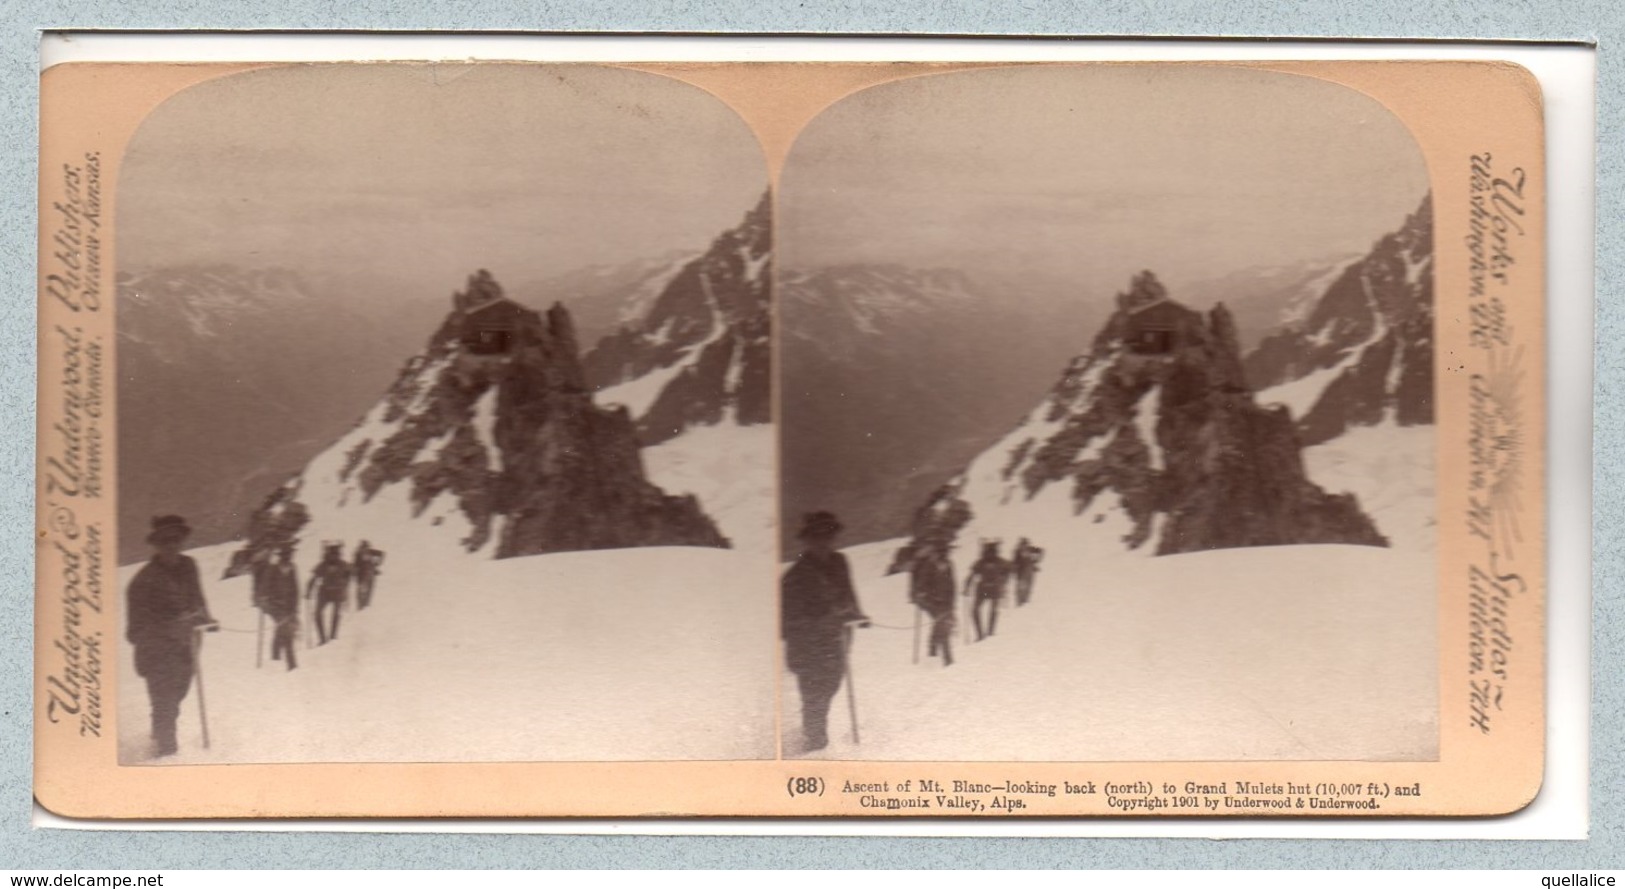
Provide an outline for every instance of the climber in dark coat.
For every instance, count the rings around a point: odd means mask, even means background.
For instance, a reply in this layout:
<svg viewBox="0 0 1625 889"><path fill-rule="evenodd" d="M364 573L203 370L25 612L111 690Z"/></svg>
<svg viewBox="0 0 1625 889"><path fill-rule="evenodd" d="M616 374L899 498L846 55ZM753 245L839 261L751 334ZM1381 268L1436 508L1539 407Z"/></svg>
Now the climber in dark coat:
<svg viewBox="0 0 1625 889"><path fill-rule="evenodd" d="M306 599L315 594L317 603L315 621L318 634L318 644L324 645L329 641L337 638L341 610L347 604L349 584L352 576L352 568L342 557L341 544L334 543L326 545L323 559L314 570L307 587ZM332 609L330 628L325 626L323 614L328 608Z"/></svg>
<svg viewBox="0 0 1625 889"><path fill-rule="evenodd" d="M275 627L271 649L271 660L280 660L285 653L287 667L290 671L297 668L294 640L299 624L299 584L297 570L292 561L295 544L291 541L281 544L274 560L257 566L254 576L254 603L272 621Z"/></svg>
<svg viewBox="0 0 1625 889"><path fill-rule="evenodd" d="M180 551L191 530L182 516L169 515L154 518L147 542L156 549L153 558L136 573L127 590L127 638L134 647L135 672L146 681L151 707L152 735L157 757L177 753L176 726L181 702L187 695L195 674L199 630L217 629L203 595L197 563Z"/></svg>
<svg viewBox="0 0 1625 889"><path fill-rule="evenodd" d="M941 653L945 667L953 664L950 642L954 623L954 593L957 586L953 576L953 569L947 553L947 544L939 541L920 543L914 548L910 584L910 601L933 619L927 655L934 656Z"/></svg>
<svg viewBox="0 0 1625 889"><path fill-rule="evenodd" d="M367 540L361 540L354 553L353 562L356 584L357 602L358 610L367 608L370 603L377 577L381 572L381 566L385 555L383 551L373 548Z"/></svg>
<svg viewBox="0 0 1625 889"><path fill-rule="evenodd" d="M982 553L967 577L965 594L969 596L974 588L975 594L972 606L972 615L978 641L995 634L999 605L1005 595L1011 570L1010 563L998 555L998 541L984 542ZM985 602L989 604L989 618L984 632L982 620L982 607Z"/></svg>
<svg viewBox="0 0 1625 889"><path fill-rule="evenodd" d="M806 514L799 536L804 551L781 580L781 635L784 640L787 665L797 676L803 712L804 753L827 747L828 710L846 672L846 656L852 625L869 626L857 603L848 561L832 546L842 527L833 514L823 511Z"/></svg>
<svg viewBox="0 0 1625 889"><path fill-rule="evenodd" d="M1036 573L1043 556L1043 549L1033 545L1024 536L1019 542L1013 554L1013 563L1016 583L1015 594L1015 604L1019 607L1030 601Z"/></svg>

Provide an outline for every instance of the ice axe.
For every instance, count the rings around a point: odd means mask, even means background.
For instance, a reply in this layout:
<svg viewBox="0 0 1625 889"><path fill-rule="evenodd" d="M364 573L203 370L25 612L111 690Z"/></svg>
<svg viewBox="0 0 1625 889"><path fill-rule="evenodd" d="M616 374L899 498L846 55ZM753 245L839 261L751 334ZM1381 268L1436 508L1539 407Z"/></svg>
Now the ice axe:
<svg viewBox="0 0 1625 889"><path fill-rule="evenodd" d="M964 644L969 645L971 641L971 624L974 617L975 601L970 598L971 590L971 579L967 578L965 586L960 598L963 600L965 613L961 622L963 626L963 631L962 635Z"/></svg>
<svg viewBox="0 0 1625 889"><path fill-rule="evenodd" d="M192 659L195 679L197 687L202 744L205 749L209 749L210 745L206 708L204 681L200 656L203 632L213 632L218 630L218 624L207 624L194 628L193 634Z"/></svg>
<svg viewBox="0 0 1625 889"><path fill-rule="evenodd" d="M913 663L918 665L920 658L920 642L922 623L922 609L917 605L915 613L913 648Z"/></svg>
<svg viewBox="0 0 1625 889"><path fill-rule="evenodd" d="M853 637L853 622L848 622L844 628L844 644L842 650L843 671L845 675L851 728L853 741L855 745L860 743L857 713L855 702L855 685L851 668L849 653L852 645Z"/></svg>

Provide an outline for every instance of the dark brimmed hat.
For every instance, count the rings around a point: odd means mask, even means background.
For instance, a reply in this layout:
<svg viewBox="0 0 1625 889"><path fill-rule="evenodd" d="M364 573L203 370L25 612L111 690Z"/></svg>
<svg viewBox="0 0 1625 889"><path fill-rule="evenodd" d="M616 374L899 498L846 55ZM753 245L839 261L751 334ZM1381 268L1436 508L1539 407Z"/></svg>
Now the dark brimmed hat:
<svg viewBox="0 0 1625 889"><path fill-rule="evenodd" d="M797 536L803 539L818 537L830 537L841 531L843 526L834 514L828 511L817 511L804 514L802 527Z"/></svg>
<svg viewBox="0 0 1625 889"><path fill-rule="evenodd" d="M176 515L155 516L151 521L151 530L146 539L149 544L156 544L160 542L180 540L184 539L190 535L192 530L182 516Z"/></svg>

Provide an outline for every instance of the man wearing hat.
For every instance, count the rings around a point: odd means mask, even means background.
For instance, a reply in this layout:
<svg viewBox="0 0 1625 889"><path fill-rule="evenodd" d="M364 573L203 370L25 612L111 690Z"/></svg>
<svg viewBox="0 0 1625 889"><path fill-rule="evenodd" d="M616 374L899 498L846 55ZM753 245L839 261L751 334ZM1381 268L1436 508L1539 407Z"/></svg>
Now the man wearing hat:
<svg viewBox="0 0 1625 889"><path fill-rule="evenodd" d="M299 582L292 558L296 545L295 541L287 540L279 545L273 561L257 566L254 577L254 602L273 623L275 628L271 648L271 660L280 660L285 654L287 670L295 670L297 665L293 640L298 627L299 595Z"/></svg>
<svg viewBox="0 0 1625 889"><path fill-rule="evenodd" d="M127 638L134 647L136 673L146 680L152 711L152 734L157 756L169 756L177 751L176 726L180 705L190 689L195 669L196 629L216 627L204 600L196 561L180 552L191 530L182 516L168 515L154 518L147 542L153 546L155 555L133 578L127 592Z"/></svg>
<svg viewBox="0 0 1625 889"><path fill-rule="evenodd" d="M869 625L858 606L847 560L832 545L843 526L832 513L821 511L807 514L798 535L803 544L802 554L781 580L781 629L789 669L797 675L803 711L804 752L819 750L828 745L827 726L829 708L846 672L846 643L850 624Z"/></svg>

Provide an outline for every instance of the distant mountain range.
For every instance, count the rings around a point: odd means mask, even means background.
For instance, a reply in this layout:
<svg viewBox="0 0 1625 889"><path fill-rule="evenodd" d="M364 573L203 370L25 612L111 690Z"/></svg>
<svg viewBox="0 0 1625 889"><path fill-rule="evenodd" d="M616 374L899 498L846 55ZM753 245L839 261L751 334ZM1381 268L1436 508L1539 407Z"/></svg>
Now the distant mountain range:
<svg viewBox="0 0 1625 889"><path fill-rule="evenodd" d="M213 543L236 536L268 486L303 463L353 420L355 408L376 396L398 364L400 354L420 340L411 314L365 313L323 284L284 270L253 270L221 265L175 267L118 276L119 482L120 560L140 558L148 551L139 533L153 514L180 513L192 522L196 544Z"/></svg>
<svg viewBox="0 0 1625 889"><path fill-rule="evenodd" d="M1182 298L1191 305L1208 306L1223 303L1234 319L1238 340L1243 352L1252 351L1266 334L1284 325L1302 320L1327 289L1350 263L1361 258L1361 254L1346 254L1282 265L1256 266L1227 273L1219 277L1190 282L1179 288Z"/></svg>
<svg viewBox="0 0 1625 889"><path fill-rule="evenodd" d="M1005 291L953 270L919 270L890 265L852 265L810 270L792 270L781 276L779 314L782 326L782 529L792 534L802 512L828 508L841 516L850 543L904 534L913 505L960 469L965 461L998 438L1020 415L1023 402L1051 380L1054 368L1086 341L1098 318L1088 302L1040 304L1011 300Z"/></svg>
<svg viewBox="0 0 1625 889"><path fill-rule="evenodd" d="M584 266L545 278L527 280L508 287L508 294L527 305L549 305L557 301L570 312L580 340L588 349L602 338L641 321L661 293L687 264L702 254L700 250L675 250L658 256L634 259L625 263Z"/></svg>

